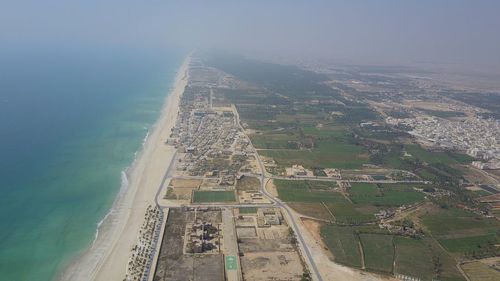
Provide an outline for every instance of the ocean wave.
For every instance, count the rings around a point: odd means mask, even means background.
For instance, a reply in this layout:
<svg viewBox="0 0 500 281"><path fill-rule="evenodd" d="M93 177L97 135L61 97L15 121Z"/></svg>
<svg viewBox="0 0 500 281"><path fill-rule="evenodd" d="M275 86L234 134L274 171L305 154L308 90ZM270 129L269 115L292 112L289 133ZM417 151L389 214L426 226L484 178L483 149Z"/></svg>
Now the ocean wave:
<svg viewBox="0 0 500 281"><path fill-rule="evenodd" d="M144 138L143 139L142 146L143 148L146 143L149 137L150 133L150 131L148 130Z"/></svg>
<svg viewBox="0 0 500 281"><path fill-rule="evenodd" d="M127 175L126 170L122 170L124 171L121 171L121 183L119 191L112 206L108 212L97 224L96 230L93 242L92 241L92 246L94 245L97 240L99 236L99 230L100 228L103 224L109 217L111 215L116 211L117 204L119 201L121 197L127 190L129 185L129 181Z"/></svg>

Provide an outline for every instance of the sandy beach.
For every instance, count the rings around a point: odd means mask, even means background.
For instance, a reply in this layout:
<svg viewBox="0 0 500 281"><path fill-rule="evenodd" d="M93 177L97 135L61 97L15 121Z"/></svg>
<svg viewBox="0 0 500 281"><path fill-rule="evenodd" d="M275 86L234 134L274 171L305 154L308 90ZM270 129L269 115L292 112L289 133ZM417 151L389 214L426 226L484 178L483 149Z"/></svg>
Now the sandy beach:
<svg viewBox="0 0 500 281"><path fill-rule="evenodd" d="M144 215L148 205L154 205L155 195L166 171L173 157L175 150L172 146L165 145L165 141L169 136L177 116L180 98L188 81L188 68L190 60L190 55L184 61L177 74L172 90L165 103L159 119L150 131L142 149L122 180L127 188L119 193L111 211L107 215L98 229L98 235L91 247L74 259L58 277L59 280L107 280L123 280L132 247L137 241L137 236L144 219Z"/></svg>

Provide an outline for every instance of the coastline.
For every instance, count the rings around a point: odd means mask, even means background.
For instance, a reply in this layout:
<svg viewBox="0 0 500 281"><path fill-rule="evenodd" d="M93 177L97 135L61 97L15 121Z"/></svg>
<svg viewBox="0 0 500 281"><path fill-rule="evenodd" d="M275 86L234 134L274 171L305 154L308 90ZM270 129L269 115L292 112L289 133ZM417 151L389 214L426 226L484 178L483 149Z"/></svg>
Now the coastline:
<svg viewBox="0 0 500 281"><path fill-rule="evenodd" d="M99 224L96 231L96 237L91 246L72 260L56 278L58 280L123 280L131 249L136 242L139 229L143 222L146 209L148 205L154 205L155 195L165 173L173 158L175 151L173 147L163 144L169 136L172 128L175 124L179 107L180 98L188 81L188 69L191 56L188 55L178 70L172 89L165 101L159 117L146 137L142 147L137 154L135 160L122 176L122 185L110 210Z"/></svg>

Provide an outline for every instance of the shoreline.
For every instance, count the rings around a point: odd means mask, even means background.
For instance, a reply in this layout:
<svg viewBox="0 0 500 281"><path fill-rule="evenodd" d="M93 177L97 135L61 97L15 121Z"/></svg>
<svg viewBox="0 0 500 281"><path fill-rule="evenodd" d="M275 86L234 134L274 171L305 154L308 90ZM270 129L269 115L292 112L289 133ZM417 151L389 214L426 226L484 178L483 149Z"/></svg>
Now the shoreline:
<svg viewBox="0 0 500 281"><path fill-rule="evenodd" d="M96 232L96 237L87 249L72 259L54 279L58 280L123 280L130 255L130 250L137 241L138 232L143 222L145 212L148 205L154 205L155 195L167 168L173 160L175 149L164 144L176 122L180 99L188 80L188 71L191 55L188 55L180 66L169 94L166 98L159 117L145 137L143 145L138 151L132 164L122 172L122 183L111 208L99 223Z"/></svg>

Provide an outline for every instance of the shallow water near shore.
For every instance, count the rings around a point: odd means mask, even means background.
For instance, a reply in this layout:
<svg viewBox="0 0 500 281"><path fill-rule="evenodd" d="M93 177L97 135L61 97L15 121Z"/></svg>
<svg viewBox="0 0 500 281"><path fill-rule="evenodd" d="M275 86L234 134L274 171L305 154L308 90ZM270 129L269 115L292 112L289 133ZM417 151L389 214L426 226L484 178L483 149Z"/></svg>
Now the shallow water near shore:
<svg viewBox="0 0 500 281"><path fill-rule="evenodd" d="M167 53L115 53L109 52L50 54L17 54L1 57L0 78L0 280L52 280L68 261L91 244L95 237L97 225L106 215L122 185L122 173L133 161L136 153L140 148L148 130L157 118L183 58L184 53L171 51Z"/></svg>

